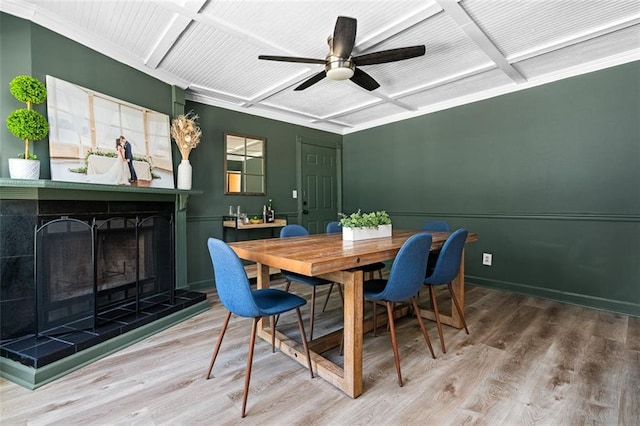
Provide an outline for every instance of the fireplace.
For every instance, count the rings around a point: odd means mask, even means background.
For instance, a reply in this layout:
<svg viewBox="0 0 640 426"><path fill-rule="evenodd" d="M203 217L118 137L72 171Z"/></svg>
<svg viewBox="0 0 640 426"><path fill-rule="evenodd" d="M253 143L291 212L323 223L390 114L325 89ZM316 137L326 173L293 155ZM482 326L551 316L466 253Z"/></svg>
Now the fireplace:
<svg viewBox="0 0 640 426"><path fill-rule="evenodd" d="M46 222L35 230L36 304L36 336L53 336L66 333L66 325L71 324L77 329L94 330L101 325L121 319L139 315L143 310L160 303L172 303L174 295L173 220L173 216L160 214L146 217L109 217L84 220L66 217Z"/></svg>
<svg viewBox="0 0 640 426"><path fill-rule="evenodd" d="M25 197L23 188L16 190L13 197L4 185L0 194L0 282L0 350L3 378L11 368L33 368L36 373L27 372L28 379L13 380L32 389L57 377L60 369L71 371L77 368L69 359L80 357L79 366L113 351L116 345L124 346L196 314L208 308L205 295L177 285L176 252L176 215L184 220L185 203L179 191L132 188L111 190L102 185L72 185L74 200L67 196L71 194L63 184L44 181L45 186L54 185L56 190L38 189ZM51 364L57 365L50 377L38 381ZM31 185L43 185L42 181L36 181Z"/></svg>

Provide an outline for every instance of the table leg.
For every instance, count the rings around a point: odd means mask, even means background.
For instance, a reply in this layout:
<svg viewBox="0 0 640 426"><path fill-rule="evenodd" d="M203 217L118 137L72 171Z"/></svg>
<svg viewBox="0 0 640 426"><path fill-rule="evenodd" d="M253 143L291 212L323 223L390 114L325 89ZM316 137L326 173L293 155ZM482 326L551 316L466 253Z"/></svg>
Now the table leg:
<svg viewBox="0 0 640 426"><path fill-rule="evenodd" d="M455 278L452 283L452 287L460 305L462 312L464 312L465 303L464 298L465 289L464 286L464 279L465 273L464 268L465 254L463 249L461 257L461 261L459 273ZM461 318L457 310L453 304L453 300L451 300L451 315L453 324L458 328L462 328L463 327Z"/></svg>
<svg viewBox="0 0 640 426"><path fill-rule="evenodd" d="M363 364L362 360L363 346L363 272L359 271L339 271L322 277L335 282L340 282L344 284L344 326L343 333L335 332L310 343L310 351L312 366L315 373L335 386L352 398L356 398L363 393ZM275 345L282 352L306 367L306 356L301 345L297 342L280 332L275 332ZM341 336L344 340L344 363L342 368L314 351L311 347L334 347L338 345ZM269 266L257 263L257 289L269 288ZM271 332L268 321L261 319L258 328L258 336L271 343Z"/></svg>
<svg viewBox="0 0 640 426"><path fill-rule="evenodd" d="M256 289L264 289L269 288L270 280L270 266L258 263L256 265ZM261 318L258 324L258 328L260 337L264 337L262 332L268 323L268 322ZM271 336L270 332L268 336Z"/></svg>
<svg viewBox="0 0 640 426"><path fill-rule="evenodd" d="M348 279L344 283L344 289L343 293L344 301L344 356L343 391L353 398L355 398L362 394L363 389L362 376L363 364L362 360L363 344L363 272L359 270L349 274Z"/></svg>

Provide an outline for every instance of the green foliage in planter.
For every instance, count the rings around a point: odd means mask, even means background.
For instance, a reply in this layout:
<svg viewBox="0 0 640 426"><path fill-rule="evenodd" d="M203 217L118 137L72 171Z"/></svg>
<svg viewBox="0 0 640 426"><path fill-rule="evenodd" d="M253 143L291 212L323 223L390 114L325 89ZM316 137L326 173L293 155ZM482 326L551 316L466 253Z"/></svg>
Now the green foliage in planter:
<svg viewBox="0 0 640 426"><path fill-rule="evenodd" d="M340 213L340 223L343 227L350 228L378 228L379 225L386 225L392 223L389 215L384 211L378 211L367 213L362 213L360 209L358 211L349 215L345 215L344 213Z"/></svg>
<svg viewBox="0 0 640 426"><path fill-rule="evenodd" d="M29 160L38 158L33 154L28 154L28 140L40 140L47 136L49 129L48 123L45 117L35 110L23 109L14 110L7 118L6 123L9 130L14 136L26 141L25 153L21 154L21 158L28 156Z"/></svg>
<svg viewBox="0 0 640 426"><path fill-rule="evenodd" d="M28 105L31 104L36 105L46 101L47 91L43 83L33 77L25 75L21 75L14 78L10 83L10 93L18 100Z"/></svg>
<svg viewBox="0 0 640 426"><path fill-rule="evenodd" d="M43 83L31 76L22 75L14 78L10 83L10 91L15 98L20 101L26 103L27 108L19 109L12 112L6 119L6 125L12 134L25 142L25 152L19 158L32 159L37 159L35 155L29 153L29 141L35 141L40 140L46 137L49 131L49 126L46 118L41 114L31 108L33 105L42 103L46 99L47 91Z"/></svg>

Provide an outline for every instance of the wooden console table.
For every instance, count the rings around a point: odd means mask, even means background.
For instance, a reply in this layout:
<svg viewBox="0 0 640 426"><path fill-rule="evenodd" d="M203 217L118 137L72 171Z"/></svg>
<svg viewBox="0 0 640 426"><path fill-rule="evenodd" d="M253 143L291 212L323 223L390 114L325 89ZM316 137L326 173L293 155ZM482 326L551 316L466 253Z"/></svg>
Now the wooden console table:
<svg viewBox="0 0 640 426"><path fill-rule="evenodd" d="M281 218L276 218L273 222L252 224L251 223L247 224L240 222L238 216L229 216L225 215L223 218L223 241L227 242L227 232L230 228L234 230L235 241L238 241L238 230L245 230L271 229L272 237L276 237L275 232L276 228L281 228L287 225L287 219Z"/></svg>

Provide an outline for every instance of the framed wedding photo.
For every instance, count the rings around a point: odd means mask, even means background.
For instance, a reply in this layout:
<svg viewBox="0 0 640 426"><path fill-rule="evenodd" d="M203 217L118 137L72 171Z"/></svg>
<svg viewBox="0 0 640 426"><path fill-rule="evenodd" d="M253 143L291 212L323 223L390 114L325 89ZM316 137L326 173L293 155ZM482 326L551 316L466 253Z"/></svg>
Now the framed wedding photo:
<svg viewBox="0 0 640 426"><path fill-rule="evenodd" d="M174 188L173 167L170 133L170 116L105 95L72 83L47 75L47 112L50 129L49 143L52 180L114 185L132 185L144 187Z"/></svg>

